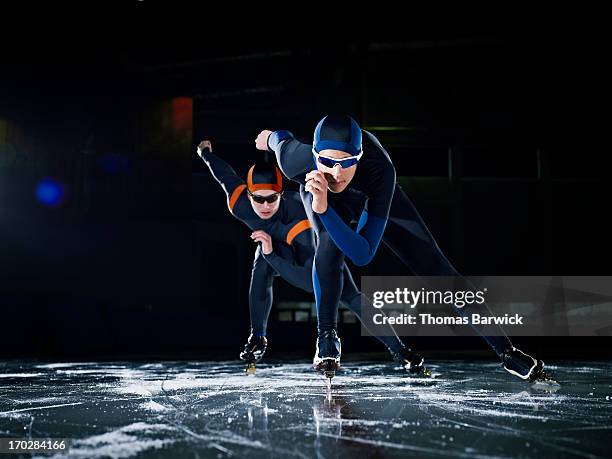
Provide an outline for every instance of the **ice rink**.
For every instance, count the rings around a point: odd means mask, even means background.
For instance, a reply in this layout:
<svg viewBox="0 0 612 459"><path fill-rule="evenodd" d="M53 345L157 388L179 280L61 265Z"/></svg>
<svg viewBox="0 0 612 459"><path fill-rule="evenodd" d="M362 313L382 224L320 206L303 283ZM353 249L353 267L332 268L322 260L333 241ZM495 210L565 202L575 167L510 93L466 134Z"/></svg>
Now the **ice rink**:
<svg viewBox="0 0 612 459"><path fill-rule="evenodd" d="M430 367L440 375L434 380L412 379L388 362L348 362L334 380L330 393L323 378L313 372L307 362L262 365L255 376L245 376L241 364L231 362L95 363L58 363L48 364L0 362L0 437L66 437L73 440L69 453L40 456L60 458L145 457L149 458L259 457L346 458L385 457L609 457L612 440L612 362L547 365L562 386L555 392L537 389L510 377L494 362L437 361Z"/></svg>

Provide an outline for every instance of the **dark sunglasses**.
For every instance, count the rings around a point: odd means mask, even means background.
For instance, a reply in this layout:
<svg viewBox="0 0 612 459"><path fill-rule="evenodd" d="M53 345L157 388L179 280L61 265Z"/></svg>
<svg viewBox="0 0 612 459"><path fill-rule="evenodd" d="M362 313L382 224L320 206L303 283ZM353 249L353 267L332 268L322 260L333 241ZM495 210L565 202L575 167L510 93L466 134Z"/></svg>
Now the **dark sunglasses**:
<svg viewBox="0 0 612 459"><path fill-rule="evenodd" d="M340 159L326 157L319 154L313 148L312 152L318 162L324 166L330 168L334 168L337 163L343 168L348 168L358 163L360 159L364 152L359 153L358 155Z"/></svg>
<svg viewBox="0 0 612 459"><path fill-rule="evenodd" d="M283 192L276 193L268 196L264 196L253 194L252 192L248 191L249 196L258 204L262 204L266 202L271 204L275 202L282 196Z"/></svg>

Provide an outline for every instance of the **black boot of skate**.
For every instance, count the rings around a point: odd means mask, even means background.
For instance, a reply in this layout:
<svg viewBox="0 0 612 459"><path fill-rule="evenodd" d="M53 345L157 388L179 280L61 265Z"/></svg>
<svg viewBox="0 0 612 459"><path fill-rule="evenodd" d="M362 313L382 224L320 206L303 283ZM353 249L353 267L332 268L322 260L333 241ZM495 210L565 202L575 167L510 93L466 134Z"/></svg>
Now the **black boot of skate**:
<svg viewBox="0 0 612 459"><path fill-rule="evenodd" d="M331 380L335 373L340 367L341 347L341 343L336 331L332 329L319 332L317 343L316 352L313 361L313 366L315 370L323 372L325 376Z"/></svg>
<svg viewBox="0 0 612 459"><path fill-rule="evenodd" d="M544 362L540 360L536 359L514 347L512 347L503 352L502 357L502 365L505 370L525 381L533 383L537 383L555 385L559 386L557 382L549 375L544 371Z"/></svg>
<svg viewBox="0 0 612 459"><path fill-rule="evenodd" d="M416 352L406 347L404 347L396 352L391 353L393 359L401 365L406 370L410 373L416 376L421 376L430 377L431 373L424 365L424 358Z"/></svg>
<svg viewBox="0 0 612 459"><path fill-rule="evenodd" d="M240 359L246 362L247 366L245 370L247 374L254 374L256 369L256 364L262 359L267 347L267 338L264 336L256 336L251 333L246 344L245 345L243 350L240 354Z"/></svg>

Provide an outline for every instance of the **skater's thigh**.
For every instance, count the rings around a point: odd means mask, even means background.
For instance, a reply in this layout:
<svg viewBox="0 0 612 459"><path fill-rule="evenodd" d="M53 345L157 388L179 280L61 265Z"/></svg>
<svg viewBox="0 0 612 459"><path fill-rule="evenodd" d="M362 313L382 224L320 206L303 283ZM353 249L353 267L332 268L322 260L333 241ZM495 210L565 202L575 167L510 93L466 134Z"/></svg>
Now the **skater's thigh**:
<svg viewBox="0 0 612 459"><path fill-rule="evenodd" d="M442 252L414 205L398 184L396 186L388 220L383 237L383 241L416 275L458 275L456 270Z"/></svg>

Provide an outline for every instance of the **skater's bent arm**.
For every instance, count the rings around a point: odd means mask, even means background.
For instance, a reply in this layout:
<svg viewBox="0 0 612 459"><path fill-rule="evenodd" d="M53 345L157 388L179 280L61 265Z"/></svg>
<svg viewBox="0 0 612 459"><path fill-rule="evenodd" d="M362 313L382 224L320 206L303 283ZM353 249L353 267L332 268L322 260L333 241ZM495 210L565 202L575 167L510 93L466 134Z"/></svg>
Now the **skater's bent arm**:
<svg viewBox="0 0 612 459"><path fill-rule="evenodd" d="M367 204L360 217L356 232L345 223L329 204L327 210L319 215L322 222L334 242L342 252L358 266L362 266L369 263L376 253L385 229L395 188L396 177L394 167L390 163L377 170L368 171L371 175L367 193L368 197Z"/></svg>
<svg viewBox="0 0 612 459"><path fill-rule="evenodd" d="M312 277L312 271L313 255L302 264L304 265L297 264L294 260L290 261L273 253L268 254L263 256L268 262L280 275L284 279L292 285L308 292L313 292Z"/></svg>
<svg viewBox="0 0 612 459"><path fill-rule="evenodd" d="M329 205L327 211L319 215L320 219L334 242L343 253L356 265L361 266L368 264L373 258L380 243L388 219L370 215L365 210L360 219L357 232L350 228Z"/></svg>
<svg viewBox="0 0 612 459"><path fill-rule="evenodd" d="M312 233L309 225L306 230L300 232L288 242L293 248L293 257L289 260L274 253L264 254L265 258L272 267L289 283L299 288L308 292L313 292L312 277L312 266L314 258L314 242L312 238Z"/></svg>

